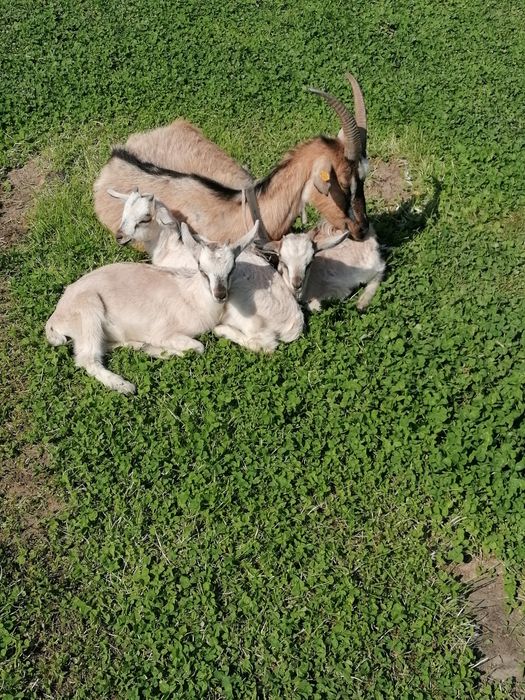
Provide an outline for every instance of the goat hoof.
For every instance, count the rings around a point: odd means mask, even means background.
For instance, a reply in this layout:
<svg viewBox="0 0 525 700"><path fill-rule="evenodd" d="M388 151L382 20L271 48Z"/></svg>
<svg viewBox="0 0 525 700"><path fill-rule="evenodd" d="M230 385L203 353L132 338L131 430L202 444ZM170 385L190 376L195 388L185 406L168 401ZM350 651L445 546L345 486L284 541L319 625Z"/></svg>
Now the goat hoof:
<svg viewBox="0 0 525 700"><path fill-rule="evenodd" d="M136 393L136 387L134 384L124 380L123 380L114 387L116 391L124 395L132 395Z"/></svg>
<svg viewBox="0 0 525 700"><path fill-rule="evenodd" d="M321 309L321 304L319 300L312 300L306 305L308 310L311 312L319 312Z"/></svg>

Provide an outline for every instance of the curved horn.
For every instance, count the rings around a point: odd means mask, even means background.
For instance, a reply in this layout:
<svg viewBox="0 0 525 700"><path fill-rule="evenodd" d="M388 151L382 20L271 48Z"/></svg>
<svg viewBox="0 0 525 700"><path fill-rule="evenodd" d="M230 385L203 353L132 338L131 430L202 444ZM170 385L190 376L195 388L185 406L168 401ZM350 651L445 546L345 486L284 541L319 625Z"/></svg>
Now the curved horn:
<svg viewBox="0 0 525 700"><path fill-rule="evenodd" d="M366 110L363 95L360 87L354 76L347 72L346 77L352 88L354 103L355 120L359 129L361 139L362 153L363 157L366 157L367 133L367 123Z"/></svg>
<svg viewBox="0 0 525 700"><path fill-rule="evenodd" d="M308 90L313 93L322 96L334 110L340 118L345 139L344 151L346 157L350 160L359 161L361 154L361 138L359 129L355 119L346 107L336 98L328 93L309 86Z"/></svg>

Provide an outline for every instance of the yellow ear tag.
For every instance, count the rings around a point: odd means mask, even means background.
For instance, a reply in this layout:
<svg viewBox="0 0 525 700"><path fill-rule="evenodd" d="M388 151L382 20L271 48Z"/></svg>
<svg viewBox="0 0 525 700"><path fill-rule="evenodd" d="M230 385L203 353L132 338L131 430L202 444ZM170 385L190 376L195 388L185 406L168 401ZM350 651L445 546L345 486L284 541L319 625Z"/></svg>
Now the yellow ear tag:
<svg viewBox="0 0 525 700"><path fill-rule="evenodd" d="M328 172L325 170L321 170L320 173L320 177L324 182L328 182L330 180L330 176Z"/></svg>

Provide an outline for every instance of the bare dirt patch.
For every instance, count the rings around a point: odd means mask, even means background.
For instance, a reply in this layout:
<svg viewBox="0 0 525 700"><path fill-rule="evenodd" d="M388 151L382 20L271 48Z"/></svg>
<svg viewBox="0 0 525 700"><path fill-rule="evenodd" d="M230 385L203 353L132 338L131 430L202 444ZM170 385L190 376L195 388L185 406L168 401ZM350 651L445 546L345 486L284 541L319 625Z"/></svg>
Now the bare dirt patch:
<svg viewBox="0 0 525 700"><path fill-rule="evenodd" d="M45 475L45 469L48 464L48 456L41 446L22 444L20 436L24 430L26 421L20 399L27 390L23 377L16 369L23 365L24 359L17 341L17 333L13 329L9 311L11 303L8 280L5 274L0 274L0 339L5 349L6 370L0 380L0 391L4 393L9 411L0 431L0 440L6 449L0 452L0 520L4 526L0 531L0 542L17 537L27 540L42 536L46 520L65 507L53 493L52 485ZM0 188L0 248L8 248L24 238L27 228L26 217L38 192L51 175L42 158L35 158L21 168L11 171Z"/></svg>
<svg viewBox="0 0 525 700"><path fill-rule="evenodd" d="M408 198L411 193L412 188L408 173L408 166L407 162L401 159L395 159L387 161L376 159L371 159L369 174L366 181L366 196L372 200L377 200L389 208L399 205Z"/></svg>
<svg viewBox="0 0 525 700"><path fill-rule="evenodd" d="M11 171L0 190L0 247L6 247L17 243L24 235L26 231L25 217L32 204L35 196L46 180L46 170L40 158L34 158L21 168Z"/></svg>
<svg viewBox="0 0 525 700"><path fill-rule="evenodd" d="M26 445L19 456L11 460L5 462L2 477L3 505L4 515L13 517L16 521L18 533L24 541L43 535L43 525L48 519L64 509L64 505L53 492L47 478L43 473L43 469L49 464L49 458L43 448L33 445ZM0 531L0 542L3 535Z"/></svg>
<svg viewBox="0 0 525 700"><path fill-rule="evenodd" d="M454 567L454 572L467 586L468 613L475 620L479 633L474 643L482 656L477 666L490 680L501 681L513 678L519 682L523 681L525 656L525 619L519 610L507 611L507 597L504 590L503 563L494 558L486 559L475 557L471 562Z"/></svg>

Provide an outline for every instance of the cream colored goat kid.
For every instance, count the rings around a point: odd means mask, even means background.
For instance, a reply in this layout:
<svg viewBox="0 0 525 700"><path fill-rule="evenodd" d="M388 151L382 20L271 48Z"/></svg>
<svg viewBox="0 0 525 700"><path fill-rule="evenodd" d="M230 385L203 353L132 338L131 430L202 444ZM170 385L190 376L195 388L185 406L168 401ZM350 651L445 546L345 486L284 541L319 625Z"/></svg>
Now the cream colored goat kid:
<svg viewBox="0 0 525 700"><path fill-rule="evenodd" d="M344 233L339 232L325 221L310 231L302 234L289 234L280 241L267 243L264 247L264 251L277 255L279 259L278 269L286 283L298 299L314 312L320 309L322 300L346 298L360 286L366 285L357 303L357 310L365 311L383 279L386 265L372 225L364 239L358 242L346 238Z"/></svg>
<svg viewBox="0 0 525 700"><path fill-rule="evenodd" d="M254 351L272 352L280 342L291 342L299 337L303 329L304 319L300 308L281 277L260 254L245 250L237 258L236 265L231 274L230 292L220 322L214 329L214 333ZM181 241L178 224L164 205L152 195L141 195L135 191L128 195L111 190L110 194L125 201L121 223L117 233L117 241L122 244L132 241L140 242L151 257L153 265L171 268L193 263L188 258L188 251Z"/></svg>
<svg viewBox="0 0 525 700"><path fill-rule="evenodd" d="M216 327L223 315L229 286L229 279L237 258L244 248L252 242L257 230L257 224L234 246L208 245L190 233L184 223L181 228L183 243L190 251L194 259L193 269L183 268L173 270L156 267L148 264L117 263L94 270L67 287L46 325L46 335L49 342L55 346L65 344L69 338L73 341L76 364L111 389L127 394L134 393L136 386L102 366L104 352L122 345L141 350L154 357L181 355L190 349L201 353L205 348L195 337Z"/></svg>

